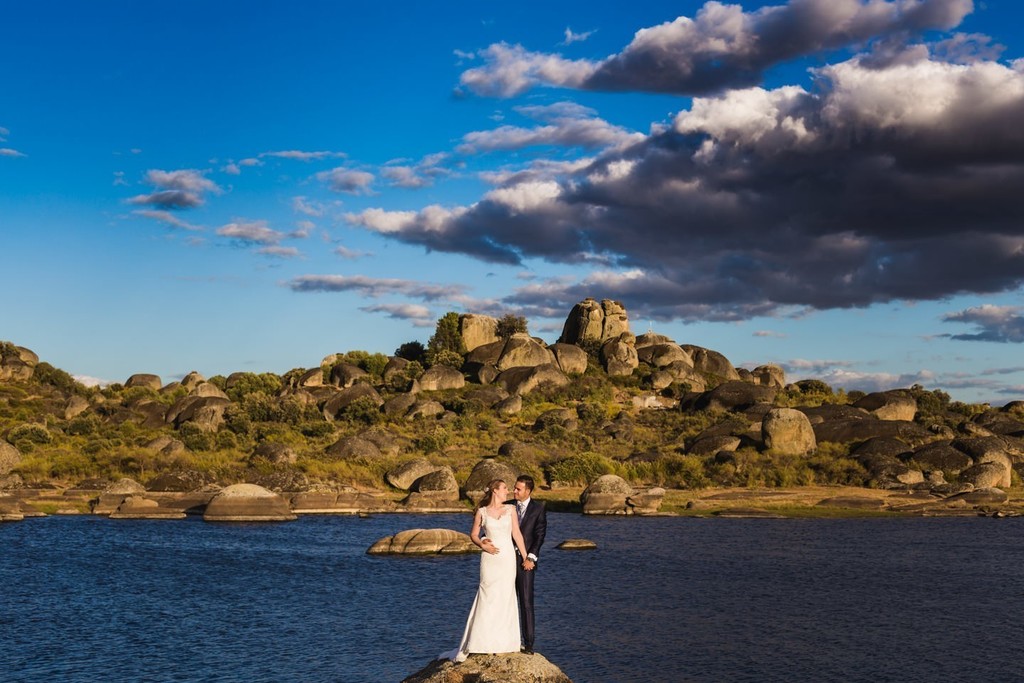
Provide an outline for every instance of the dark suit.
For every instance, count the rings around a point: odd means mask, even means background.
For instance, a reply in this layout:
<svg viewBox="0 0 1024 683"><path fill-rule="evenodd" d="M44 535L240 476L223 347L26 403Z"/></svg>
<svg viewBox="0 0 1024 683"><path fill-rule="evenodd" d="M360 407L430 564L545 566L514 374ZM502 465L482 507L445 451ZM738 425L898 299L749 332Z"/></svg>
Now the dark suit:
<svg viewBox="0 0 1024 683"><path fill-rule="evenodd" d="M520 623L524 648L532 650L534 642L534 580L537 570L536 566L532 571L526 571L522 566L523 558L519 556L517 547L517 565L516 588L520 614ZM543 503L531 498L519 525L522 533L527 553L539 558L540 549L545 539L546 531L546 511ZM508 503L513 505L517 502L513 500Z"/></svg>

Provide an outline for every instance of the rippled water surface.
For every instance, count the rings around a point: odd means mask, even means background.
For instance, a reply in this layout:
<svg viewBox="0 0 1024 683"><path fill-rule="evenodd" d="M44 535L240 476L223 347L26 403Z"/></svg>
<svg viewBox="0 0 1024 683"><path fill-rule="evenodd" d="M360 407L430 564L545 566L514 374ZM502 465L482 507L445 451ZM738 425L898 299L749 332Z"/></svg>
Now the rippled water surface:
<svg viewBox="0 0 1024 683"><path fill-rule="evenodd" d="M867 520L609 519L550 513L548 538L537 579L538 623L537 648L578 683L748 681L752 682L1020 680L1024 645L1021 612L1024 589L1024 519L873 519ZM364 553L376 539L409 528L447 527L468 531L469 515L383 515L370 518L307 516L289 524L216 526L193 518L183 521L121 521L84 517L50 517L0 525L0 681L129 681L397 683L440 652L456 646L475 590L477 557L383 558ZM554 551L555 544L573 536L593 539L600 549L588 552Z"/></svg>

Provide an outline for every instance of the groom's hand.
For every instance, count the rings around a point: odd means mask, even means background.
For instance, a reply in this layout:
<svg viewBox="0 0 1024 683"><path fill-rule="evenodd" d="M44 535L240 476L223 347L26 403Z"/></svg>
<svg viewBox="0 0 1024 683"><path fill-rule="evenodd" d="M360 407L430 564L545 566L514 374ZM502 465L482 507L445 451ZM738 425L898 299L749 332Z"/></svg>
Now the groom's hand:
<svg viewBox="0 0 1024 683"><path fill-rule="evenodd" d="M523 561L523 567L525 571L531 571L536 567L536 563L528 558Z"/></svg>

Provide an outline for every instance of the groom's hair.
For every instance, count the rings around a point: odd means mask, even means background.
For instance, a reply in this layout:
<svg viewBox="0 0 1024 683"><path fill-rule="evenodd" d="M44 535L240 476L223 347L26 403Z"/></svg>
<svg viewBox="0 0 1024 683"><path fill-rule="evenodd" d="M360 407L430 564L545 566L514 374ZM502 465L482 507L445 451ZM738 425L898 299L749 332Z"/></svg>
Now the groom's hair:
<svg viewBox="0 0 1024 683"><path fill-rule="evenodd" d="M519 475L516 480L518 482L523 482L527 489L531 492L535 489L535 484L534 479L528 475Z"/></svg>

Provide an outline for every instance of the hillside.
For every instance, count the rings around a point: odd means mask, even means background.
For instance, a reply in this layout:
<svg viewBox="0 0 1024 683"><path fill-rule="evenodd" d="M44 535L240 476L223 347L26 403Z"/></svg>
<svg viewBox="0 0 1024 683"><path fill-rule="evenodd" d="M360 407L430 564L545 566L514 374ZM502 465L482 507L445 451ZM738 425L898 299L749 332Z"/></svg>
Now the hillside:
<svg viewBox="0 0 1024 683"><path fill-rule="evenodd" d="M12 341L0 344L0 490L53 486L99 490L124 477L148 486L173 480L180 491L249 481L276 491L379 491L403 496L407 488L429 499L431 490L461 490L482 458L492 458L553 488L583 488L602 475L615 474L637 489L760 488L831 485L921 491L944 497L973 490L1018 486L1024 465L1024 401L997 408L952 402L944 392L913 387L874 394L844 393L813 379L787 385L781 368L767 365L746 372L719 353L652 334L632 335L622 305L588 299L569 312L560 342L549 346L525 333L525 321L450 313L440 320L429 345L406 344L390 357L358 350L330 355L314 366L277 374L244 372L206 378L194 373L168 384L155 375L137 374L106 388L87 388ZM435 488L395 473L414 464L438 481Z"/></svg>

